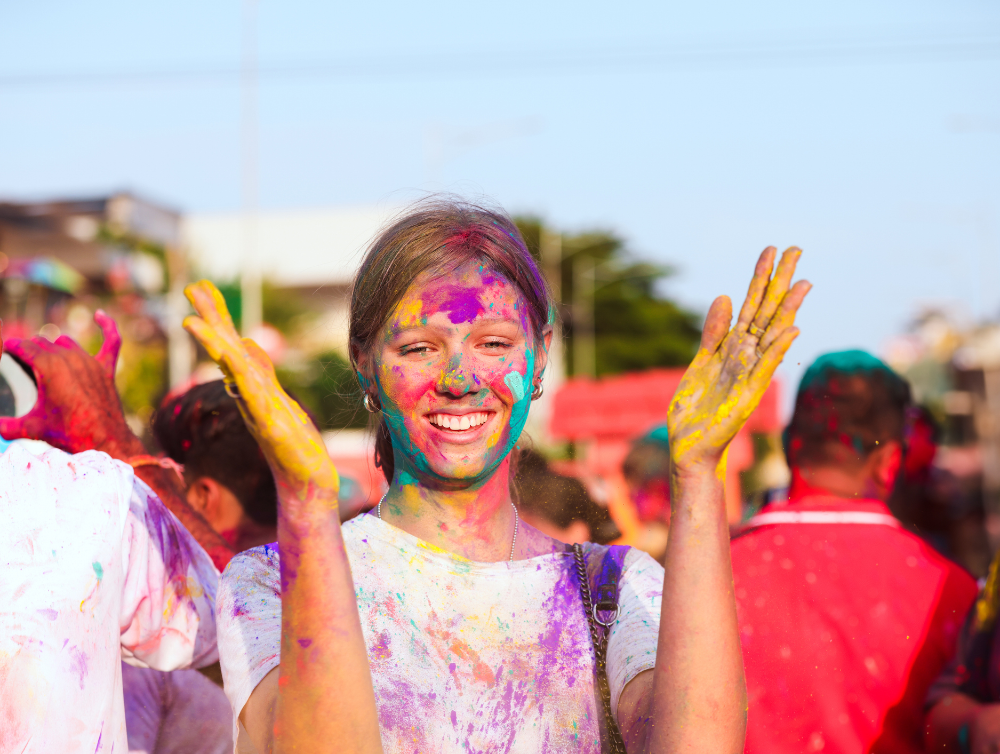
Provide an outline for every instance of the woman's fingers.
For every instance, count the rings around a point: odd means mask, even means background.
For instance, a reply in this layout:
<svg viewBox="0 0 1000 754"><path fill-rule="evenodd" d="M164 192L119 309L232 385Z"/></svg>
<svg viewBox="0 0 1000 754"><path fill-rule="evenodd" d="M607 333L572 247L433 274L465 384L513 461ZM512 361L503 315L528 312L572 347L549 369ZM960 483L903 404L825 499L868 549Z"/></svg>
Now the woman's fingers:
<svg viewBox="0 0 1000 754"><path fill-rule="evenodd" d="M758 310L771 278L776 250L774 246L769 246L763 251L758 259L750 285L737 322L737 330L741 333L745 331L753 320Z"/></svg>
<svg viewBox="0 0 1000 754"><path fill-rule="evenodd" d="M760 306L752 320L753 326L765 331L789 288L799 258L802 252L796 247L791 247L783 253L774 276L768 285Z"/></svg>
<svg viewBox="0 0 1000 754"><path fill-rule="evenodd" d="M800 332L798 328L792 327L783 331L772 343L768 349L764 351L761 358L754 367L750 380L750 393L759 395L757 401L763 394L770 382L774 373L783 360L785 355Z"/></svg>
<svg viewBox="0 0 1000 754"><path fill-rule="evenodd" d="M238 339L235 327L221 292L210 282L205 279L189 285L185 289L185 294L189 301L204 321L227 337L231 335Z"/></svg>
<svg viewBox="0 0 1000 754"><path fill-rule="evenodd" d="M812 284L804 280L800 280L791 287L782 301L777 312L772 319L765 334L762 338L758 347L761 352L765 352L776 339L785 331L793 325L798 311L805 297L812 288Z"/></svg>
<svg viewBox="0 0 1000 754"><path fill-rule="evenodd" d="M182 325L205 349L211 359L221 366L227 361L226 357L231 350L231 344L218 333L216 329L199 317L191 315L185 318Z"/></svg>
<svg viewBox="0 0 1000 754"><path fill-rule="evenodd" d="M190 316L185 319L183 325L201 344L212 359L233 379L244 371L248 357L244 344L236 331L222 295L214 285L205 279L185 287L185 295L200 316Z"/></svg>
<svg viewBox="0 0 1000 754"><path fill-rule="evenodd" d="M696 363L702 355L711 356L716 352L728 333L732 317L732 303L728 296L719 296L713 302L706 317L703 329L699 354L695 358Z"/></svg>

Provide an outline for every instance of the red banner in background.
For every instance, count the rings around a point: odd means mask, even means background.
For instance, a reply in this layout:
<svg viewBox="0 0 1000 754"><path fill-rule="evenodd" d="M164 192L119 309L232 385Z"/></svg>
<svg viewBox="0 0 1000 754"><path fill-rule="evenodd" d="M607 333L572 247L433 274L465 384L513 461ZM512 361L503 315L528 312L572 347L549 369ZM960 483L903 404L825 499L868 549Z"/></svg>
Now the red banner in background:
<svg viewBox="0 0 1000 754"><path fill-rule="evenodd" d="M685 368L671 368L624 374L595 380L587 378L572 378L562 385L555 397L550 430L554 436L568 440L607 439L616 438L629 439L643 435L657 425L665 423L670 403L684 373ZM774 380L766 392L757 410L752 414L743 431L752 433L780 431L780 384Z"/></svg>

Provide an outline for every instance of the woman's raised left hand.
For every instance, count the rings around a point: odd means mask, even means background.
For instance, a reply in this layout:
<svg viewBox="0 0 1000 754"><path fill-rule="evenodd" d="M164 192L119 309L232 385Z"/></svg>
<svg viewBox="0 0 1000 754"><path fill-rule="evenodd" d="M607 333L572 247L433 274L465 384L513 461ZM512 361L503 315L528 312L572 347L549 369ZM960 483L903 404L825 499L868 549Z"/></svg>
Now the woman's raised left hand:
<svg viewBox="0 0 1000 754"><path fill-rule="evenodd" d="M779 364L800 331L794 326L796 314L812 285L805 280L790 284L802 251L794 246L784 252L772 278L776 249L769 246L759 257L747 296L735 325L731 327L732 305L728 297L720 296L713 303L706 318L699 350L683 377L668 412L668 425L675 470L694 470L708 466L718 468L728 445L760 402Z"/></svg>

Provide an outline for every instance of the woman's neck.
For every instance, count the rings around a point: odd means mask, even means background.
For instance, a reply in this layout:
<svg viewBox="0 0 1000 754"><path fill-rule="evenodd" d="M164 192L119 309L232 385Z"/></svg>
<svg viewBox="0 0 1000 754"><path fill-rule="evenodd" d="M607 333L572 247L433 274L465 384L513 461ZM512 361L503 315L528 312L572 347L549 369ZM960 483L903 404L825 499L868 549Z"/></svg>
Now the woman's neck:
<svg viewBox="0 0 1000 754"><path fill-rule="evenodd" d="M464 486L440 485L432 480L397 469L393 481L381 507L382 519L428 543L447 551L475 561L486 562L504 561L510 557L515 528L515 510L511 503L509 484L509 459L505 459L487 479Z"/></svg>

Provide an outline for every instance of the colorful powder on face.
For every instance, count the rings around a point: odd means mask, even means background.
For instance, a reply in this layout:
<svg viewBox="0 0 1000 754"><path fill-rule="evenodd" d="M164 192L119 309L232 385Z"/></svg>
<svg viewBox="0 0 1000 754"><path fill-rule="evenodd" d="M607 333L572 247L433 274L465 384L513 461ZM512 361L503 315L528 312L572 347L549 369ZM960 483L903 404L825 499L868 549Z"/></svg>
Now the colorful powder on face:
<svg viewBox="0 0 1000 754"><path fill-rule="evenodd" d="M384 342L390 353L406 355L393 341L412 328L433 327L426 335L413 335L415 346L425 348L424 342L416 339L427 337L433 343L459 335L463 351L447 353L447 361L442 364L440 346L429 347L426 362L420 364L388 361L375 361L374 380L382 406L382 414L394 448L396 473L407 467L416 474L452 479L433 470L428 455L441 452L429 439L422 425L422 414L438 402L465 398L464 407L488 405L491 394L509 397L504 402L510 407L507 421L499 421L486 439L486 468L460 476L475 483L491 476L516 444L527 420L536 355L530 346L508 352L501 357L490 356L472 330L448 330L448 324L471 324L473 328L481 327L476 320L486 315L517 322L521 332L531 340L533 329L520 296L510 283L493 273L464 269L454 273L463 284L440 284L434 278L418 281L402 299L386 328ZM359 375L364 390L371 382ZM469 458L452 460L460 464L467 463Z"/></svg>
<svg viewBox="0 0 1000 754"><path fill-rule="evenodd" d="M507 374L504 379L505 383L509 386L515 398L515 399L519 401L523 399L525 393L523 376L520 373L513 371Z"/></svg>

